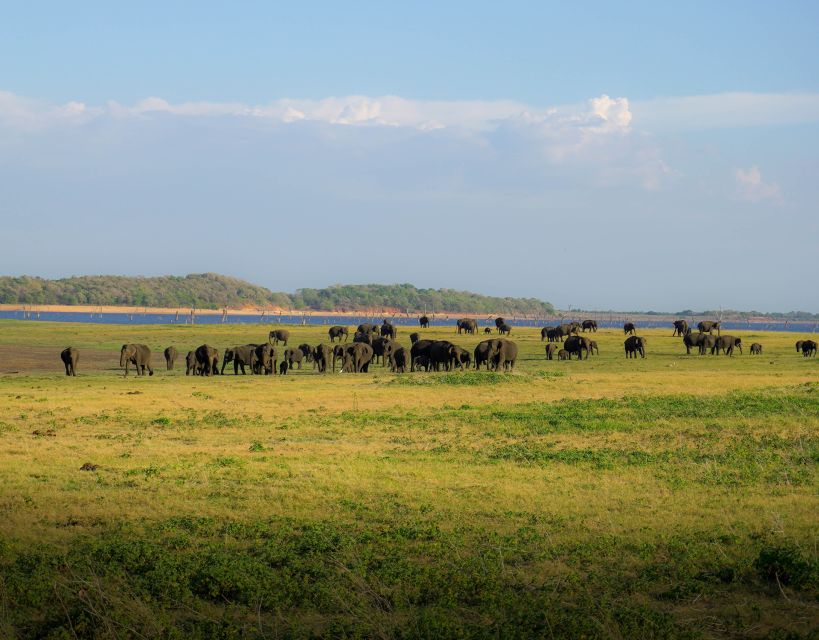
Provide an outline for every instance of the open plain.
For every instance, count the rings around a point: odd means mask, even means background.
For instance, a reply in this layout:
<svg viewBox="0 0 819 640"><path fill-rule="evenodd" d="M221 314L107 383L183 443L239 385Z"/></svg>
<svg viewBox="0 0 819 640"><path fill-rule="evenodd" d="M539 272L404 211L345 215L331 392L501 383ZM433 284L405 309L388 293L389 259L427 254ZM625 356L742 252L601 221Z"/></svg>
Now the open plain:
<svg viewBox="0 0 819 640"><path fill-rule="evenodd" d="M737 333L746 349L733 357L686 355L681 339L668 330L638 330L648 340L647 358L625 359L622 330L597 331L600 353L582 361L546 361L538 329L513 328L520 353L513 374L479 371L393 374L378 364L366 374L317 374L308 363L284 376L233 375L185 377L184 353L206 342L218 348L266 340L270 325L130 326L3 321L0 325L0 637L194 638L199 637L374 637L807 638L819 635L819 358L805 358L794 349L795 333ZM118 350L125 342L146 343L153 350L154 377L123 377ZM326 326L291 326L290 345L328 343ZM454 327L423 330L423 337L451 340L470 350L486 335L455 335ZM69 344L81 350L77 378L66 378L58 353ZM166 371L161 350L172 344L181 352L175 371ZM763 355L748 355L751 342L763 343ZM398 341L409 347L408 329L399 327Z"/></svg>

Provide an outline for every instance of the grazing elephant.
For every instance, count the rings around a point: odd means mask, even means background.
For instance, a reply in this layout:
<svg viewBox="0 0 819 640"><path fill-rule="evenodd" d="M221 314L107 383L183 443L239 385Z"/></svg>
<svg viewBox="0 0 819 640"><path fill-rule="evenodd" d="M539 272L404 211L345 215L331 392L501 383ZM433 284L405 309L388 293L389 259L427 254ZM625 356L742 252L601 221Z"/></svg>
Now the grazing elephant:
<svg viewBox="0 0 819 640"><path fill-rule="evenodd" d="M420 338L420 334L418 332L414 332L409 335L409 336L411 343L411 344L415 344Z"/></svg>
<svg viewBox="0 0 819 640"><path fill-rule="evenodd" d="M429 356L425 355L420 355L413 358L411 362L411 371L423 369L425 372L430 370L431 366L430 360Z"/></svg>
<svg viewBox="0 0 819 640"><path fill-rule="evenodd" d="M186 375L200 375L201 372L199 371L194 351L189 351L186 356Z"/></svg>
<svg viewBox="0 0 819 640"><path fill-rule="evenodd" d="M246 374L245 367L250 367L252 373L254 372L256 361L256 348L260 345L254 344L248 344L225 349L220 373L224 375L224 370L227 364L232 361L235 375L241 370L242 375Z"/></svg>
<svg viewBox="0 0 819 640"><path fill-rule="evenodd" d="M686 352L689 356L692 348L696 348L699 350L704 338L706 337L706 334L698 333L692 333L689 328L685 334L684 332L683 341L686 348Z"/></svg>
<svg viewBox="0 0 819 640"><path fill-rule="evenodd" d="M311 362L313 357L313 349L310 345L305 343L298 346L298 348L302 351L304 358L305 362Z"/></svg>
<svg viewBox="0 0 819 640"><path fill-rule="evenodd" d="M590 340L588 344L589 348L589 353L593 355L599 355L599 350L597 342L594 340Z"/></svg>
<svg viewBox="0 0 819 640"><path fill-rule="evenodd" d="M645 338L632 335L625 340L624 344L626 357L629 358L633 357L636 358L638 353L640 354L642 358L645 358L645 346L647 341Z"/></svg>
<svg viewBox="0 0 819 640"><path fill-rule="evenodd" d="M504 335L508 335L512 332L510 331L512 330L510 326L504 323L499 327L497 329L499 334Z"/></svg>
<svg viewBox="0 0 819 640"><path fill-rule="evenodd" d="M817 351L817 342L813 340L804 340L802 346L802 352L804 357L811 357L816 355Z"/></svg>
<svg viewBox="0 0 819 640"><path fill-rule="evenodd" d="M455 358L455 345L448 341L434 341L430 347L429 352L429 357L431 366L434 371L439 371L442 364L445 371L449 371Z"/></svg>
<svg viewBox="0 0 819 640"><path fill-rule="evenodd" d="M314 349L314 359L313 357L314 367L318 367L318 372L324 374L327 370L328 361L332 358L332 348L325 344L319 344Z"/></svg>
<svg viewBox="0 0 819 640"><path fill-rule="evenodd" d="M164 350L164 355L166 362L166 367L168 371L173 370L175 361L178 355L177 349L171 345Z"/></svg>
<svg viewBox="0 0 819 640"><path fill-rule="evenodd" d="M588 359L590 350L590 339L580 336L574 335L569 337L568 337L564 343L563 348L571 354L577 354L578 359L582 359L584 349L586 353L585 359Z"/></svg>
<svg viewBox="0 0 819 640"><path fill-rule="evenodd" d="M546 344L545 349L546 356L547 360L553 360L553 357L557 350L557 346L550 342Z"/></svg>
<svg viewBox="0 0 819 640"><path fill-rule="evenodd" d="M710 334L701 334L701 339L699 343L699 355L705 355L709 350L713 355L713 350L716 344L716 337Z"/></svg>
<svg viewBox="0 0 819 640"><path fill-rule="evenodd" d="M482 363L483 365L485 362L488 370L490 366L489 359L492 339L482 341L474 348L474 361L476 370L480 369Z"/></svg>
<svg viewBox="0 0 819 640"><path fill-rule="evenodd" d="M341 372L360 373L367 373L369 365L372 361L373 353L372 347L368 344L364 343L354 343L346 347L342 361L342 365Z"/></svg>
<svg viewBox="0 0 819 640"><path fill-rule="evenodd" d="M500 317L497 317L494 321L494 323L499 333L501 328L505 323L506 325L504 318Z"/></svg>
<svg viewBox="0 0 819 640"><path fill-rule="evenodd" d="M125 376L127 376L129 371L128 364L134 364L138 376L144 375L146 367L151 377L153 374L153 370L151 366L151 352L150 348L143 344L126 344L121 347L120 366L125 368Z"/></svg>
<svg viewBox="0 0 819 640"><path fill-rule="evenodd" d="M721 323L718 321L700 321L697 326L699 333L707 333L711 334L715 329L719 332Z"/></svg>
<svg viewBox="0 0 819 640"><path fill-rule="evenodd" d="M490 348L489 355L490 365L493 370L497 371L501 369L513 371L518 352L518 348L515 342L505 339L497 339L492 341Z"/></svg>
<svg viewBox="0 0 819 640"><path fill-rule="evenodd" d="M674 330L672 336L684 336L689 330L687 320L676 320L673 322Z"/></svg>
<svg viewBox="0 0 819 640"><path fill-rule="evenodd" d="M803 343L804 341L802 340L800 340L795 343L796 350L797 354L799 352L801 352Z"/></svg>
<svg viewBox="0 0 819 640"><path fill-rule="evenodd" d="M582 323L582 331L585 332L588 330L593 332L597 332L598 328L596 320L584 320Z"/></svg>
<svg viewBox="0 0 819 640"><path fill-rule="evenodd" d="M732 356L733 354L734 348L738 348L742 354L741 340L742 339L727 335L719 335L715 340L715 342L711 349L711 354L719 355L720 351L723 351L725 355Z"/></svg>
<svg viewBox="0 0 819 640"><path fill-rule="evenodd" d="M276 348L268 343L265 343L256 347L255 351L254 374L275 375L277 371L277 367L278 357Z"/></svg>
<svg viewBox="0 0 819 640"><path fill-rule="evenodd" d="M463 332L470 334L476 333L478 328L476 320L469 318L462 318L457 321L456 326L456 331L459 335Z"/></svg>
<svg viewBox="0 0 819 640"><path fill-rule="evenodd" d="M302 361L304 358L304 354L300 348L289 348L284 350L283 354L283 358L288 364L288 369L293 369L295 362L300 370L302 367Z"/></svg>
<svg viewBox="0 0 819 640"><path fill-rule="evenodd" d="M372 346L373 338L373 334L370 332L366 332L356 331L353 338L353 343L365 343Z"/></svg>
<svg viewBox="0 0 819 640"><path fill-rule="evenodd" d="M758 355L762 354L762 345L759 343L752 343L750 346L750 354L753 355Z"/></svg>
<svg viewBox="0 0 819 640"><path fill-rule="evenodd" d="M385 320L385 321L381 326L379 330L382 337L388 337L394 340L396 339L397 331L396 327L391 324Z"/></svg>
<svg viewBox="0 0 819 640"><path fill-rule="evenodd" d="M76 376L76 368L79 358L79 351L73 347L68 347L61 352L60 356L65 368L66 376Z"/></svg>
<svg viewBox="0 0 819 640"><path fill-rule="evenodd" d="M406 373L409 356L409 351L404 347L399 346L393 351L391 361L391 370L396 373Z"/></svg>
<svg viewBox="0 0 819 640"><path fill-rule="evenodd" d="M626 322L623 327L624 333L624 334L628 334L635 335L636 333L636 328L633 322Z"/></svg>
<svg viewBox="0 0 819 640"><path fill-rule="evenodd" d="M569 352L564 349L560 349L557 354L559 360L570 360L571 356Z"/></svg>
<svg viewBox="0 0 819 640"><path fill-rule="evenodd" d="M195 362L200 375L204 376L208 376L219 373L218 365L219 357L218 350L208 344L203 344L196 349L194 353Z"/></svg>
<svg viewBox="0 0 819 640"><path fill-rule="evenodd" d="M269 343L273 345L279 344L277 343L281 341L285 347L288 342L290 335L290 330L280 329L278 330L273 330L269 332Z"/></svg>
<svg viewBox="0 0 819 640"><path fill-rule="evenodd" d="M423 339L413 344L410 351L411 356L410 360L411 364L411 371L414 371L414 364L417 357L422 355L428 358L429 356L430 349L434 341Z"/></svg>
<svg viewBox="0 0 819 640"><path fill-rule="evenodd" d="M332 344L337 338L340 343L343 335L344 338L345 343L348 338L348 331L347 327L339 326L332 326L328 331L329 337Z"/></svg>
<svg viewBox="0 0 819 640"><path fill-rule="evenodd" d="M419 323L421 328L428 328L430 323L429 318L425 315L424 315L419 318Z"/></svg>

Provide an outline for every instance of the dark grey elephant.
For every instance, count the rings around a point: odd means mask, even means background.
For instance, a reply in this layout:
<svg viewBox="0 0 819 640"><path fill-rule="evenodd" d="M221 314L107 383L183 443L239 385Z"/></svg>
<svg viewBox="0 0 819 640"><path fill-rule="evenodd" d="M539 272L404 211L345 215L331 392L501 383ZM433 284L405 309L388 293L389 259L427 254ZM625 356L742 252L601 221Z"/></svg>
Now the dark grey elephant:
<svg viewBox="0 0 819 640"><path fill-rule="evenodd" d="M719 333L721 323L718 321L700 321L697 325L698 331L701 333L707 333L711 334L716 329Z"/></svg>
<svg viewBox="0 0 819 640"><path fill-rule="evenodd" d="M410 353L411 371L414 371L415 361L418 356L424 356L429 358L430 349L434 341L423 339L413 344L411 347Z"/></svg>
<svg viewBox="0 0 819 640"><path fill-rule="evenodd" d="M634 357L636 359L638 352L642 358L645 358L645 347L647 342L646 338L635 336L634 335L627 338L624 343L626 357L629 358Z"/></svg>
<svg viewBox="0 0 819 640"><path fill-rule="evenodd" d="M454 348L454 354L453 368L458 366L462 371L465 369L469 369L471 365L471 354L466 350L456 345Z"/></svg>
<svg viewBox="0 0 819 640"><path fill-rule="evenodd" d="M311 362L313 358L313 347L305 343L298 346L298 348L302 351L304 358L305 362Z"/></svg>
<svg viewBox="0 0 819 640"><path fill-rule="evenodd" d="M404 347L400 346L393 351L391 361L392 361L391 370L396 373L404 373L407 371L407 367L410 355L408 350Z"/></svg>
<svg viewBox="0 0 819 640"><path fill-rule="evenodd" d="M557 353L559 361L560 360L570 360L571 358L570 353L564 349L560 349Z"/></svg>
<svg viewBox="0 0 819 640"><path fill-rule="evenodd" d="M326 373L329 360L332 358L332 348L324 343L317 345L314 349L314 359L313 357L314 367L317 367L319 373Z"/></svg>
<svg viewBox="0 0 819 640"><path fill-rule="evenodd" d="M138 376L144 375L146 368L151 376L153 375L153 370L151 366L151 351L149 347L143 344L126 344L121 347L120 366L125 368L125 376L128 376L129 364L134 364Z"/></svg>
<svg viewBox="0 0 819 640"><path fill-rule="evenodd" d="M289 330L281 329L276 330L269 331L269 344L276 345L281 341L285 347L288 342L290 335Z"/></svg>
<svg viewBox="0 0 819 640"><path fill-rule="evenodd" d="M387 346L392 342L389 338L381 337L374 337L371 342L370 346L372 347L374 356L373 359L373 364L377 364L380 358L383 365L387 366L386 358L388 357L387 350L391 351L391 347Z"/></svg>
<svg viewBox="0 0 819 640"><path fill-rule="evenodd" d="M459 335L463 332L470 334L474 334L477 333L477 321L471 318L463 318L456 321L456 331Z"/></svg>
<svg viewBox="0 0 819 640"><path fill-rule="evenodd" d="M76 376L76 368L79 358L79 350L73 347L68 347L61 352L60 356L65 368L66 376Z"/></svg>
<svg viewBox="0 0 819 640"><path fill-rule="evenodd" d="M546 356L547 360L553 360L553 356L557 351L557 346L551 342L546 344L545 349Z"/></svg>
<svg viewBox="0 0 819 640"><path fill-rule="evenodd" d="M256 344L247 344L225 349L220 373L224 375L224 370L227 364L232 361L235 375L238 375L239 369L243 375L246 375L246 367L249 367L253 374L256 362L256 348L260 345Z"/></svg>
<svg viewBox="0 0 819 640"><path fill-rule="evenodd" d="M590 355L599 355L599 350L598 343L594 340L590 340L589 343L589 351Z"/></svg>
<svg viewBox="0 0 819 640"><path fill-rule="evenodd" d="M740 353L742 353L742 348L741 339L739 338L728 335L717 335L714 345L711 350L712 355L716 354L717 356L722 351L725 355L732 356L735 348L739 349Z"/></svg>
<svg viewBox="0 0 819 640"><path fill-rule="evenodd" d="M804 357L812 357L816 355L817 351L817 342L813 340L804 340L802 344L802 352Z"/></svg>
<svg viewBox="0 0 819 640"><path fill-rule="evenodd" d="M288 369L294 369L294 363L297 364L299 369L303 368L302 367L302 362L304 358L304 355L301 349L297 348L289 348L284 350L283 355L284 360L288 363Z"/></svg>
<svg viewBox="0 0 819 640"><path fill-rule="evenodd" d="M203 344L198 347L194 353L197 367L199 371L199 375L206 376L219 374L219 370L218 366L219 360L219 354L217 349L207 344Z"/></svg>
<svg viewBox="0 0 819 640"><path fill-rule="evenodd" d="M430 322L429 318L425 315L424 315L419 318L419 323L421 328L425 328L425 329L429 327Z"/></svg>
<svg viewBox="0 0 819 640"><path fill-rule="evenodd" d="M686 352L689 356L692 348L700 349L700 346L707 334L698 333L694 333L689 330L683 335L683 342L686 348Z"/></svg>
<svg viewBox="0 0 819 640"><path fill-rule="evenodd" d="M396 327L392 325L389 321L385 319L379 330L382 337L388 337L394 340L396 339L397 331Z"/></svg>
<svg viewBox="0 0 819 640"><path fill-rule="evenodd" d="M674 330L672 337L677 335L684 336L689 330L687 321L683 319L684 320L676 320L673 322Z"/></svg>
<svg viewBox="0 0 819 640"><path fill-rule="evenodd" d="M501 328L505 323L506 325L505 320L503 317L496 317L494 321L495 326L498 331L499 333Z"/></svg>
<svg viewBox="0 0 819 640"><path fill-rule="evenodd" d="M499 327L497 327L498 333L502 335L508 335L510 334L512 329L509 325L504 323Z"/></svg>
<svg viewBox="0 0 819 640"><path fill-rule="evenodd" d="M795 344L796 351L797 353L801 352L803 343L805 341L801 340L797 340Z"/></svg>
<svg viewBox="0 0 819 640"><path fill-rule="evenodd" d="M368 332L356 331L353 338L353 343L365 343L372 346L373 338L374 337L372 332Z"/></svg>
<svg viewBox="0 0 819 640"><path fill-rule="evenodd" d="M597 332L598 328L596 320L584 320L581 326L583 332L590 331Z"/></svg>
<svg viewBox="0 0 819 640"><path fill-rule="evenodd" d="M362 323L357 327L356 332L361 333L378 334L378 326L374 324L370 323Z"/></svg>
<svg viewBox="0 0 819 640"><path fill-rule="evenodd" d="M626 322L625 324L624 322L623 328L624 334L628 334L635 335L636 333L636 328L634 323L630 322Z"/></svg>
<svg viewBox="0 0 819 640"><path fill-rule="evenodd" d="M255 347L254 362L254 374L275 375L277 371L278 355L275 347L268 343L264 343Z"/></svg>
<svg viewBox="0 0 819 640"><path fill-rule="evenodd" d="M172 346L165 348L163 353L166 363L166 367L168 371L173 370L175 361L178 355L177 349Z"/></svg>
<svg viewBox="0 0 819 640"><path fill-rule="evenodd" d="M492 341L489 351L489 363L492 370L498 371L502 369L512 371L514 368L518 353L518 348L516 343L510 340L504 339L497 339Z"/></svg>
<svg viewBox="0 0 819 640"><path fill-rule="evenodd" d="M490 355L492 339L488 339L481 342L476 346L473 352L475 368L476 370L480 369L482 364L486 364L488 370L490 367Z"/></svg>
<svg viewBox="0 0 819 640"><path fill-rule="evenodd" d="M428 353L431 367L435 371L439 371L442 366L445 371L449 371L455 358L455 346L452 342L445 341L434 341L431 346Z"/></svg>
<svg viewBox="0 0 819 640"><path fill-rule="evenodd" d="M340 343L343 336L345 342L347 341L349 332L347 327L339 326L332 326L328 331L330 342L335 342L336 338Z"/></svg>
<svg viewBox="0 0 819 640"><path fill-rule="evenodd" d="M420 335L418 332L414 332L409 334L409 336L411 344L413 344L419 340L420 339Z"/></svg>
<svg viewBox="0 0 819 640"><path fill-rule="evenodd" d="M752 343L750 346L750 354L753 355L761 355L763 350L762 345L759 343Z"/></svg>
<svg viewBox="0 0 819 640"><path fill-rule="evenodd" d="M586 353L585 359L588 359L591 348L590 345L591 340L582 336L572 335L566 339L562 347L571 354L576 354L578 359L582 359L584 349Z"/></svg>
<svg viewBox="0 0 819 640"><path fill-rule="evenodd" d="M197 363L196 356L194 351L189 351L186 356L186 375L200 375L201 372L199 371Z"/></svg>
<svg viewBox="0 0 819 640"><path fill-rule="evenodd" d="M716 337L710 334L705 333L701 334L701 339L699 342L699 355L706 355L707 351L713 353L713 350L716 344Z"/></svg>
<svg viewBox="0 0 819 640"><path fill-rule="evenodd" d="M372 347L368 344L364 343L354 343L346 347L343 355L341 372L356 373L367 373L369 365L372 361L373 353Z"/></svg>

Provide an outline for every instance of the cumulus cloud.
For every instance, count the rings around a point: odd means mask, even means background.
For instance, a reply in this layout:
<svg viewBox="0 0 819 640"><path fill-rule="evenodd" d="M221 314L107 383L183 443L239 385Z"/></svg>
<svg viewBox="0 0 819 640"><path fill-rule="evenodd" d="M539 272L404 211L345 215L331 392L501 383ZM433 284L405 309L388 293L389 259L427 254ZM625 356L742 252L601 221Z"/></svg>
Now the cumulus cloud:
<svg viewBox="0 0 819 640"><path fill-rule="evenodd" d="M739 168L735 169L734 173L737 190L737 194L740 199L751 202L772 201L777 201L781 200L781 193L778 184L774 183L767 183L763 180L761 172L757 166L753 166L746 170Z"/></svg>

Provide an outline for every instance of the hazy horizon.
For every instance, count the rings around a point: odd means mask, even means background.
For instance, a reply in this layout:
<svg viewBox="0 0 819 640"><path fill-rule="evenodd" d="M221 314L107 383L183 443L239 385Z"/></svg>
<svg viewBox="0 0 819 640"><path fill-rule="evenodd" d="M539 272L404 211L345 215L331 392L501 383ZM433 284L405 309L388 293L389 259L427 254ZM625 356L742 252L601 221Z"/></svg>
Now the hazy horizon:
<svg viewBox="0 0 819 640"><path fill-rule="evenodd" d="M204 3L195 12L151 1L127 8L92 2L78 6L11 6L0 28L0 272L54 278L82 274L160 275L211 272L229 274L280 292L338 283L412 283L420 288L449 288L491 295L540 298L562 309L719 309L819 312L819 216L819 75L817 71L819 4L793 2L787 11L760 3L690 3L683 7L639 2L614 7L546 7L538 3L442 5L273 7L251 1L238 8Z"/></svg>

